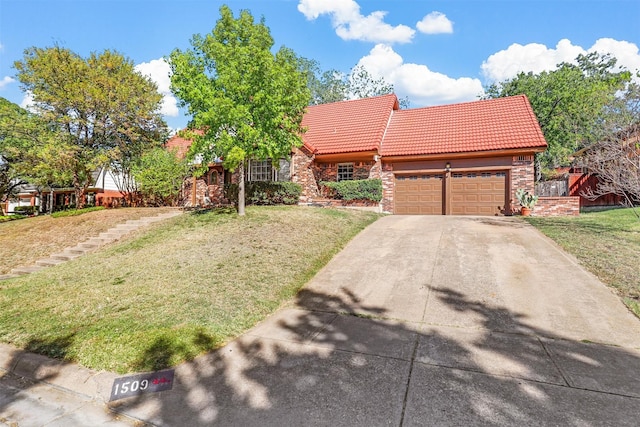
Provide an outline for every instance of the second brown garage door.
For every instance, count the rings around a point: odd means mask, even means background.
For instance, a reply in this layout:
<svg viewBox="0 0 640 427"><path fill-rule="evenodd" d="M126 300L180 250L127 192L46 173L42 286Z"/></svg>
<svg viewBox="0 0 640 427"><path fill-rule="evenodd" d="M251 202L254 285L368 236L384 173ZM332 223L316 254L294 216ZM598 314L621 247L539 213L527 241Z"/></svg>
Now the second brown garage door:
<svg viewBox="0 0 640 427"><path fill-rule="evenodd" d="M506 172L495 171L493 172L483 172L451 173L451 180L450 213L454 215L494 215L498 214L505 204L505 182Z"/></svg>

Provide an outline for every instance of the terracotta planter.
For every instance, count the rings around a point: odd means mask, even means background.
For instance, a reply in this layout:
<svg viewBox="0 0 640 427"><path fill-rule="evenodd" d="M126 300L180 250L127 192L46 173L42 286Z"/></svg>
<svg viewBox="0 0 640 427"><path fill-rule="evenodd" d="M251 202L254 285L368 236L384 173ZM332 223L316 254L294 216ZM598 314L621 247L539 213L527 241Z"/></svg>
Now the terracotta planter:
<svg viewBox="0 0 640 427"><path fill-rule="evenodd" d="M524 216L530 216L531 214L531 208L523 207L521 209L521 215Z"/></svg>

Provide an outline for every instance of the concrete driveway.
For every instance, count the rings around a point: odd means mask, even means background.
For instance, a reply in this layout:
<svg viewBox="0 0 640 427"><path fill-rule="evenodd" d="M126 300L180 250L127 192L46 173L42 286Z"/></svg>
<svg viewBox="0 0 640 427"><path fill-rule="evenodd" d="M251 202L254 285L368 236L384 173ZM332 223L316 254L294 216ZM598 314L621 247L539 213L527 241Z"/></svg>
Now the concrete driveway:
<svg viewBox="0 0 640 427"><path fill-rule="evenodd" d="M317 275L300 294L298 300L219 351L178 367L172 391L115 401L110 406L119 413L157 425L175 426L224 425L255 426L312 425L413 426L510 425L636 426L640 421L640 323L612 292L535 229L515 218L386 216L361 233ZM108 399L111 382L105 382L98 394Z"/></svg>

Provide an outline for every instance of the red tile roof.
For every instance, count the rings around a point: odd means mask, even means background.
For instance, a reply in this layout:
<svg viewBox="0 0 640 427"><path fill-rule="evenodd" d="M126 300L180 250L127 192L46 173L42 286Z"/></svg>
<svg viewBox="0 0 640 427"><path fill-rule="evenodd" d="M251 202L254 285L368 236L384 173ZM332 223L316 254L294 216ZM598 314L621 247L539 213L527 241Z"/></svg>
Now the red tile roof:
<svg viewBox="0 0 640 427"><path fill-rule="evenodd" d="M308 129L303 135L304 147L317 154L330 154L372 151L378 151L392 112L399 108L397 97L393 94L376 97L309 106L301 124Z"/></svg>
<svg viewBox="0 0 640 427"><path fill-rule="evenodd" d="M190 139L183 138L178 133L167 140L165 144L165 148L169 150L176 150L178 158L184 158L190 147L193 141ZM196 130L195 133L199 134L203 134L203 131Z"/></svg>
<svg viewBox="0 0 640 427"><path fill-rule="evenodd" d="M448 105L395 111L381 146L380 155L387 156L429 155L437 154L460 153L512 149L544 149L547 145L536 117L526 96L521 95L509 97Z"/></svg>

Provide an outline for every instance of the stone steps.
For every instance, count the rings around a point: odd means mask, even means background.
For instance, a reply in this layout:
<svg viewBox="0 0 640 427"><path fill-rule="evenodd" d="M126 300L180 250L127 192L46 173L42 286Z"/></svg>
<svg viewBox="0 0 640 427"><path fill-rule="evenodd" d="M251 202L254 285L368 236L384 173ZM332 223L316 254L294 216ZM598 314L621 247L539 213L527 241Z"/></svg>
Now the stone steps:
<svg viewBox="0 0 640 427"><path fill-rule="evenodd" d="M95 236L84 241L75 246L66 248L62 252L53 254L48 257L36 261L34 265L25 267L17 267L11 270L9 274L0 275L0 280L3 280L17 277L39 271L46 268L58 265L77 258L85 254L117 240L131 232L154 223L182 214L181 210L176 210L151 217L144 217L137 220L129 220Z"/></svg>

